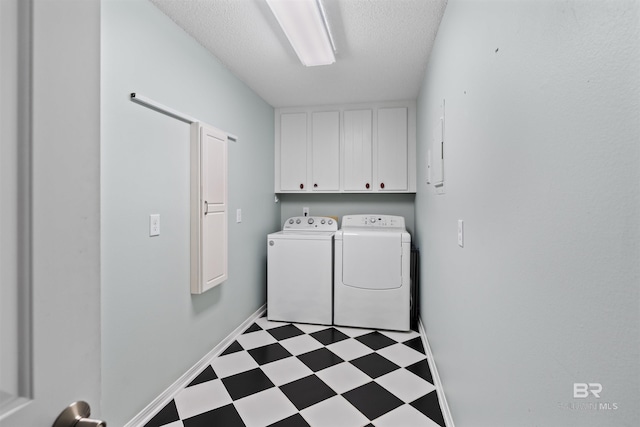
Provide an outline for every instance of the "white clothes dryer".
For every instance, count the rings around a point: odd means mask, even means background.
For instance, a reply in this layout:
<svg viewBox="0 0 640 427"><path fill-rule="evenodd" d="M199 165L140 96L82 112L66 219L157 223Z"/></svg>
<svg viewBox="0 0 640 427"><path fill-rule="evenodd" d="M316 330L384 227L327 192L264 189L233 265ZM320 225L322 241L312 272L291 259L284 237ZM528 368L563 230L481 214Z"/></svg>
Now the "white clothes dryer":
<svg viewBox="0 0 640 427"><path fill-rule="evenodd" d="M292 217L285 221L282 231L267 235L267 320L331 325L333 318L332 301L333 285L333 247L334 235L338 228L335 220L329 217Z"/></svg>
<svg viewBox="0 0 640 427"><path fill-rule="evenodd" d="M410 329L410 291L411 285L410 272L411 238L405 227L404 218L400 216L382 215L351 215L343 217L341 229L335 234L334 289L334 323L337 325L406 331Z"/></svg>

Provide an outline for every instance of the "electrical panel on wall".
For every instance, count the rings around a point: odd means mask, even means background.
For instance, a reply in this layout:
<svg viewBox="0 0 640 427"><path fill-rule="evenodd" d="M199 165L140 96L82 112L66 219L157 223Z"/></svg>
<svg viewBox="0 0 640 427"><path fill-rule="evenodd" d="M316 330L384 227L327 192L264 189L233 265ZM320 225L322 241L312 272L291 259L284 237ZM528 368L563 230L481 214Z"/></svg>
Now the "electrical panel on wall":
<svg viewBox="0 0 640 427"><path fill-rule="evenodd" d="M444 161L445 157L444 142L444 128L445 124L444 119L444 99L441 106L441 115L434 125L433 135L431 143L431 147L427 152L427 184L433 184L437 194L444 194Z"/></svg>
<svg viewBox="0 0 640 427"><path fill-rule="evenodd" d="M444 186L444 149L443 126L443 120L441 117L435 126L432 150L432 179L433 183L436 188Z"/></svg>
<svg viewBox="0 0 640 427"><path fill-rule="evenodd" d="M191 293L200 294L225 281L228 277L227 226L228 205L227 200L227 134L200 122L196 122L191 125L191 166L190 171L191 195Z"/></svg>

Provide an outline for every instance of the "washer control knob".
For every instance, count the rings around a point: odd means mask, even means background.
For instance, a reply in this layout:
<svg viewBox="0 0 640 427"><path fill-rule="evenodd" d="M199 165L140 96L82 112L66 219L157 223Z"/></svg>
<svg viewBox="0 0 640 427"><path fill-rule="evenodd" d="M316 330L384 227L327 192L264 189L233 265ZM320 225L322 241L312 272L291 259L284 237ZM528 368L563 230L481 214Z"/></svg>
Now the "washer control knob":
<svg viewBox="0 0 640 427"><path fill-rule="evenodd" d="M376 222L376 218L375 217L371 217L370 221L371 223L375 223Z"/></svg>
<svg viewBox="0 0 640 427"><path fill-rule="evenodd" d="M289 221L289 224L293 224L294 222L293 218L292 220L291 218Z"/></svg>
<svg viewBox="0 0 640 427"><path fill-rule="evenodd" d="M326 221L323 219L321 220L321 224L325 224Z"/></svg>
<svg viewBox="0 0 640 427"><path fill-rule="evenodd" d="M296 224L300 224L301 222L300 218L299 220L298 218L296 221Z"/></svg>
<svg viewBox="0 0 640 427"><path fill-rule="evenodd" d="M329 219L328 222L329 225L332 225L333 224L333 220L331 219Z"/></svg>
<svg viewBox="0 0 640 427"><path fill-rule="evenodd" d="M314 219L313 218L309 218L308 220L308 224L312 224L314 223Z"/></svg>

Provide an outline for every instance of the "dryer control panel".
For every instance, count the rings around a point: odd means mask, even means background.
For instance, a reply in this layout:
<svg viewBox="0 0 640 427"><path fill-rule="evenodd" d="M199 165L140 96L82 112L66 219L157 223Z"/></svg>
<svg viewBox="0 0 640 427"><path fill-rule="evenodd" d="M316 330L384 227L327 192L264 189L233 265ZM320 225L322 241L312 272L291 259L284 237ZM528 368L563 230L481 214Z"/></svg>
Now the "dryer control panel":
<svg viewBox="0 0 640 427"><path fill-rule="evenodd" d="M338 228L337 221L330 217L306 216L299 216L295 217L292 217L286 220L283 226L283 231L303 230L306 231L337 231Z"/></svg>
<svg viewBox="0 0 640 427"><path fill-rule="evenodd" d="M400 216L367 214L369 215L352 215L344 216L342 220L342 227L356 227L379 228L384 228L405 229L405 224L404 217Z"/></svg>

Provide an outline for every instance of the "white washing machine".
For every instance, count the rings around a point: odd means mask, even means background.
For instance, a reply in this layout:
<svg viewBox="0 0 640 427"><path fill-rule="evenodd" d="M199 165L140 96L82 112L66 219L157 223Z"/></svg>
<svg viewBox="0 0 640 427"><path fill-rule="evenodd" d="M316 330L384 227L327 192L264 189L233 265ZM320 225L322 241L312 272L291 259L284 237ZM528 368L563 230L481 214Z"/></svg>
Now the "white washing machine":
<svg viewBox="0 0 640 427"><path fill-rule="evenodd" d="M331 325L333 318L333 248L334 236L337 230L337 221L328 217L293 217L285 221L282 231L267 235L268 247L267 294L267 320Z"/></svg>
<svg viewBox="0 0 640 427"><path fill-rule="evenodd" d="M350 215L343 217L341 229L335 234L334 323L337 325L406 331L410 329L410 290L411 286L410 271L411 238L405 227L404 218L399 216L381 215Z"/></svg>

